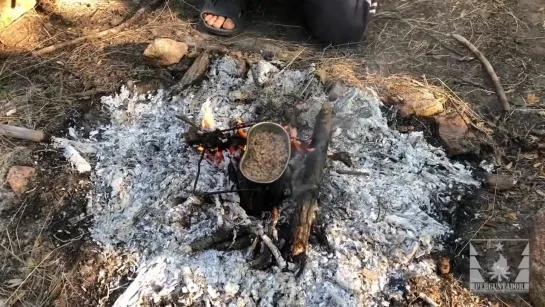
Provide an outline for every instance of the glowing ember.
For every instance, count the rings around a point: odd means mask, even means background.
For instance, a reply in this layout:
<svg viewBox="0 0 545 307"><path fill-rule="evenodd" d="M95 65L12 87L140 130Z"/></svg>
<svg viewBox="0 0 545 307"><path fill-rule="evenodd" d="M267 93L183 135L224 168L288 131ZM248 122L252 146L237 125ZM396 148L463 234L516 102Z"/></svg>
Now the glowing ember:
<svg viewBox="0 0 545 307"><path fill-rule="evenodd" d="M204 115L202 121L202 126L203 130L207 131L211 131L215 130L215 125L214 118L212 110L210 106L205 106L204 111Z"/></svg>
<svg viewBox="0 0 545 307"><path fill-rule="evenodd" d="M238 131L237 131L239 135L245 138L247 138L247 136L248 132L244 129L240 128L242 129L238 129ZM239 118L235 121L237 121L237 126L241 126L245 123Z"/></svg>
<svg viewBox="0 0 545 307"><path fill-rule="evenodd" d="M302 144L300 140L297 137L297 129L294 127L286 126L284 127L289 133L292 146L298 151L301 152L309 153L307 152L312 152L315 150L312 148L310 148L306 145Z"/></svg>
<svg viewBox="0 0 545 307"><path fill-rule="evenodd" d="M216 153L216 158L215 160L217 164L221 164L224 160L224 156L222 152L222 151L217 150Z"/></svg>

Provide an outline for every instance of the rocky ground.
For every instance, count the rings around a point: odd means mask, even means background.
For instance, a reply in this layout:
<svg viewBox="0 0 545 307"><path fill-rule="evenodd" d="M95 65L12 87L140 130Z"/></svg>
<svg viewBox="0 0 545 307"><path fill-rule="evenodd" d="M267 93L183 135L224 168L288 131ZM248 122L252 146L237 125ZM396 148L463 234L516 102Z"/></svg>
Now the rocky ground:
<svg viewBox="0 0 545 307"><path fill-rule="evenodd" d="M532 238L532 297L524 295L489 295L485 298L498 305L513 306L545 306L540 294L544 292L542 253L544 215L545 175L542 165L544 126L542 106L545 95L545 9L537 1L382 1L363 44L333 48L316 45L288 12L290 4L264 3L250 7L248 30L234 38L216 38L197 32L195 22L199 5L197 1L154 2L147 8L147 2L103 1L59 1L41 1L37 8L7 27L0 29L1 58L0 81L0 123L39 129L55 136L71 138L81 132L68 129L75 126L87 131L109 122L100 102L101 95L116 93L123 84L143 93L161 88L178 90L199 80L199 65L186 72L205 50L215 57L228 54L250 64L265 60L277 60L292 68L305 68L315 62L317 76L324 84L340 79L350 86L375 88L386 105L399 106L400 114L388 118L389 126L403 133L422 131L429 143L443 146L453 159L476 166L484 160L479 176L485 179L485 185L463 204L468 219L454 214L450 222L457 238L445 252L427 259L444 265L440 281L414 278L411 292L404 297L406 305L426 305L429 300L446 305L480 306L482 298L469 293L463 282L468 275L467 240L471 238ZM0 188L1 272L0 296L3 304L17 306L110 306L135 278L139 255L101 247L91 240L93 218L87 208L88 195L94 181L88 174L75 171L69 160L52 144L31 142L2 137L0 147L0 176L5 184ZM473 54L449 35L457 32L473 43L490 60L504 88L512 110L504 112L487 74ZM137 16L117 32L31 55L42 48L116 26L137 12ZM179 52L159 61L150 56L149 44L156 38L169 38L186 44L174 43Z"/></svg>

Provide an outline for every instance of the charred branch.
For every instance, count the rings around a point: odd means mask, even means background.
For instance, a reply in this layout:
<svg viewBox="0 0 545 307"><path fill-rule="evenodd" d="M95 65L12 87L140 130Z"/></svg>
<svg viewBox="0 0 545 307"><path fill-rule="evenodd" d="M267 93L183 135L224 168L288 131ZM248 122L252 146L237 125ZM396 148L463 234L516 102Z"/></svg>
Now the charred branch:
<svg viewBox="0 0 545 307"><path fill-rule="evenodd" d="M252 241L250 237L251 232L248 227L240 227L237 232L236 238L234 234L234 229L225 228L221 228L217 230L209 236L203 237L196 240L190 244L191 251L195 252L202 251L210 249L223 250L237 250L246 248L251 245Z"/></svg>
<svg viewBox="0 0 545 307"><path fill-rule="evenodd" d="M314 220L319 209L318 200L319 187L323 179L327 160L327 153L329 145L332 127L332 103L326 102L317 116L313 133L312 140L310 145L314 150L308 154L304 164L305 169L301 181L301 185L306 186L312 186L316 188L306 190L301 193L297 200L297 206L293 222L293 233L291 239L291 256L292 258L304 261Z"/></svg>

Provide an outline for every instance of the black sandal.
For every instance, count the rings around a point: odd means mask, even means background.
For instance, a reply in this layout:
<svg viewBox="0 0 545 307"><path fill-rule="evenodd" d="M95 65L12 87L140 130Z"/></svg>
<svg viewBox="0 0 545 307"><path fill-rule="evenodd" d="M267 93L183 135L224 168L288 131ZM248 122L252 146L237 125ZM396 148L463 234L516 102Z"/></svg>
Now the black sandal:
<svg viewBox="0 0 545 307"><path fill-rule="evenodd" d="M238 34L242 29L242 24L243 22L241 17L242 13L242 0L205 0L204 6L201 10L200 15L200 21L202 26L203 26L210 32L217 35L228 36L232 36ZM220 28L215 28L207 24L204 18L204 14L210 14L227 18L231 19L235 23L235 28L231 30L224 29Z"/></svg>

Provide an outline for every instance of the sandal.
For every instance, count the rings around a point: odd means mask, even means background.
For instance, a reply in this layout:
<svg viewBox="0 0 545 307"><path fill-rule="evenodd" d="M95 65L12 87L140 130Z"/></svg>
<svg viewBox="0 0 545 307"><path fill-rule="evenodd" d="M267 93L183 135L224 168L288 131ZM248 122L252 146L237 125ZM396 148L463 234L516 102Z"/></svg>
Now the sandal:
<svg viewBox="0 0 545 307"><path fill-rule="evenodd" d="M210 32L217 35L228 36L232 36L238 34L242 29L242 22L241 15L242 9L242 0L205 0L204 6L201 10L200 15L200 21L202 26L203 26ZM235 28L231 30L213 27L207 24L204 18L204 14L210 14L227 18L231 19L235 23Z"/></svg>

